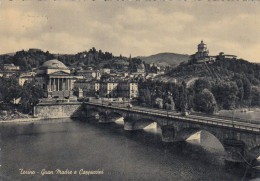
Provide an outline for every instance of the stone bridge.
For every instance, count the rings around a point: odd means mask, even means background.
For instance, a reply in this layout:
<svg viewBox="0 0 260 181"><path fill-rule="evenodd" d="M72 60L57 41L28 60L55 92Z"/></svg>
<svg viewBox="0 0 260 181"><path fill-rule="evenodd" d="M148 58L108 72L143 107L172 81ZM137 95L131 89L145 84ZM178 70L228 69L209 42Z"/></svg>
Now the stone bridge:
<svg viewBox="0 0 260 181"><path fill-rule="evenodd" d="M144 109L138 108L130 108L115 106L108 106L87 102L83 104L83 109L82 113L86 117L94 117L103 123L115 121L117 117L124 117L124 130L133 130L142 129L155 121L162 131L162 141L167 142L185 141L189 137L195 133L203 130L208 132L215 136L222 144L226 152L226 160L236 162L252 161L253 160L260 156L260 124L256 124L220 119L214 119L210 117L202 116L184 116L166 113L163 111L145 108Z"/></svg>

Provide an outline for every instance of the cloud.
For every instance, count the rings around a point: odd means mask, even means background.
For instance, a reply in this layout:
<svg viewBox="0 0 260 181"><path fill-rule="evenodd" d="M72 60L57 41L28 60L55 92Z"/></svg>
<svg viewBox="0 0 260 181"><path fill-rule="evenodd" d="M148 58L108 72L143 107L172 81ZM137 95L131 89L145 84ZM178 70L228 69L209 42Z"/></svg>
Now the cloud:
<svg viewBox="0 0 260 181"><path fill-rule="evenodd" d="M260 55L257 50L260 44L260 37L258 36L260 29L260 8L249 3L245 4L241 3L223 3L219 2L211 3L200 3L146 2L88 2L84 1L72 2L51 1L31 2L4 2L0 7L0 40L5 46L0 47L0 53L6 53L33 47L57 53L75 53L95 47L104 51L109 51L116 55L123 54L123 55L142 56L149 55L161 52L169 52L191 54L196 52L197 45L202 39L207 43L210 50L210 54L215 55L222 51L231 54L237 54L239 57L248 58L252 61L260 61Z"/></svg>
<svg viewBox="0 0 260 181"><path fill-rule="evenodd" d="M15 8L9 8L11 9L1 10L0 22L1 30L0 28L0 33L7 35L17 35L21 36L25 33L29 33L33 31L36 31L42 28L47 22L47 18L33 11L27 11L25 12Z"/></svg>

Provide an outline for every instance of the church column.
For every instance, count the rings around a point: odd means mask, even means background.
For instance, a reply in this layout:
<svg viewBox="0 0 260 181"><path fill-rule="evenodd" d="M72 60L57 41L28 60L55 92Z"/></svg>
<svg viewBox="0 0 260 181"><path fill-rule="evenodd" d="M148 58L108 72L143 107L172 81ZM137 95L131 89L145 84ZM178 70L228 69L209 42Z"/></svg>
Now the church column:
<svg viewBox="0 0 260 181"><path fill-rule="evenodd" d="M63 87L63 78L61 78L61 86L60 90L63 91L64 90Z"/></svg>
<svg viewBox="0 0 260 181"><path fill-rule="evenodd" d="M66 90L66 80L67 79L63 78L63 90Z"/></svg>
<svg viewBox="0 0 260 181"><path fill-rule="evenodd" d="M47 91L51 91L51 78L49 78L48 82L48 86Z"/></svg>
<svg viewBox="0 0 260 181"><path fill-rule="evenodd" d="M52 78L49 79L50 83L49 81L50 85L50 91L52 91Z"/></svg>
<svg viewBox="0 0 260 181"><path fill-rule="evenodd" d="M70 79L70 90L72 90L72 79Z"/></svg>
<svg viewBox="0 0 260 181"><path fill-rule="evenodd" d="M62 87L62 81L61 83L62 79L61 78L57 79L59 80L59 91L61 91Z"/></svg>
<svg viewBox="0 0 260 181"><path fill-rule="evenodd" d="M52 81L53 91L56 91L55 82L55 78L52 78Z"/></svg>
<svg viewBox="0 0 260 181"><path fill-rule="evenodd" d="M54 78L51 78L51 90L54 91Z"/></svg>
<svg viewBox="0 0 260 181"><path fill-rule="evenodd" d="M57 91L59 91L59 78L57 78Z"/></svg>
<svg viewBox="0 0 260 181"><path fill-rule="evenodd" d="M68 90L68 79L66 77L65 82L65 90Z"/></svg>
<svg viewBox="0 0 260 181"><path fill-rule="evenodd" d="M53 78L54 87L54 91L57 91L57 82L56 78Z"/></svg>

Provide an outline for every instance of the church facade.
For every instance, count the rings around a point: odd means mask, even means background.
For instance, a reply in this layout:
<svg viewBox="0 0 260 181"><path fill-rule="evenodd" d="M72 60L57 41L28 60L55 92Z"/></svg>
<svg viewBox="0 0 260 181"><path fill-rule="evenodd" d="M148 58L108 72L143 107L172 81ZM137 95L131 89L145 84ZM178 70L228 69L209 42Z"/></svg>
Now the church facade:
<svg viewBox="0 0 260 181"><path fill-rule="evenodd" d="M207 46L202 40L200 44L198 44L198 51L195 53L194 58L195 58L197 63L210 63L215 61L216 60L216 56L209 56L209 49L208 51Z"/></svg>
<svg viewBox="0 0 260 181"><path fill-rule="evenodd" d="M67 99L72 97L73 95L74 82L79 79L84 78L81 76L75 76L73 73L72 75L70 69L61 62L55 59L44 62L42 66L36 71L36 75L31 77L31 79L26 78L26 80L35 81L36 84L43 88L44 92L46 93L46 97L51 98L61 98L59 99L67 98ZM24 83L23 78L25 79L25 77L20 77L19 79Z"/></svg>
<svg viewBox="0 0 260 181"><path fill-rule="evenodd" d="M50 60L45 62L44 63L37 73L37 76L43 78L43 82L42 82L44 90L47 92L48 98L69 98L74 95L73 94L74 82L79 79L83 77L81 76L76 76L72 74L71 73L70 69L67 67L61 62L55 59L54 60Z"/></svg>

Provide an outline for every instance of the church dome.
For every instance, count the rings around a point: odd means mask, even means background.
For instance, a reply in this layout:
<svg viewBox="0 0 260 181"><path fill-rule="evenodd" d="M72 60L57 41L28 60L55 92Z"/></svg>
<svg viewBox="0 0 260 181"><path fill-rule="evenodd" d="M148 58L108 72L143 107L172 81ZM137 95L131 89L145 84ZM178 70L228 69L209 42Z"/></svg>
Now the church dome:
<svg viewBox="0 0 260 181"><path fill-rule="evenodd" d="M50 60L43 63L42 67L47 68L64 69L68 69L68 67L66 66L60 61L56 59L52 59L54 60Z"/></svg>

